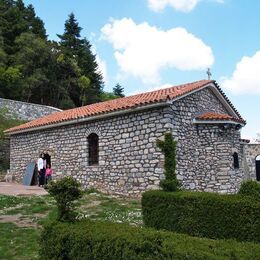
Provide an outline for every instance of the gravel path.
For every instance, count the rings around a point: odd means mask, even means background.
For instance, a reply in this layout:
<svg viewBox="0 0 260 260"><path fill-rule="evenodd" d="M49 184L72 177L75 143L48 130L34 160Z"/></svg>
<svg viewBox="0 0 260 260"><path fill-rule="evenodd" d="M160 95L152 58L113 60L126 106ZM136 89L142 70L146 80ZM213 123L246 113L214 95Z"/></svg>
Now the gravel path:
<svg viewBox="0 0 260 260"><path fill-rule="evenodd" d="M46 190L44 188L36 186L26 186L21 184L13 183L0 182L0 194L5 195L10 195L19 196L26 195L37 195L39 196L48 194Z"/></svg>

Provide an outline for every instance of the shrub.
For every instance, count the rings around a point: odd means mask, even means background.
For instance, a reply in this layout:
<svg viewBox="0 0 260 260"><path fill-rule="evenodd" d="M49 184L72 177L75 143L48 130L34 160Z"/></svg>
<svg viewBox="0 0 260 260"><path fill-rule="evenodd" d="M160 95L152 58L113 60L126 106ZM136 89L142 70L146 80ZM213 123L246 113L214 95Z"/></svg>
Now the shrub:
<svg viewBox="0 0 260 260"><path fill-rule="evenodd" d="M259 183L255 181L250 180L242 183L239 192L239 194L243 195L250 196L257 200L260 200L260 183Z"/></svg>
<svg viewBox="0 0 260 260"><path fill-rule="evenodd" d="M161 149L165 156L164 169L164 171L165 179L160 181L160 187L165 191L176 191L180 185L177 179L175 171L176 169L176 146L177 142L173 140L172 134L170 133L166 133L165 135L165 139L164 141L160 140L157 140L157 146Z"/></svg>
<svg viewBox="0 0 260 260"><path fill-rule="evenodd" d="M161 191L148 191L143 194L142 201L142 205L143 219L146 226L158 229L164 229L202 237L226 239L233 238L242 241L255 241L260 242L260 202L252 200L251 198L237 195L223 195L211 193L199 192L176 192L172 193Z"/></svg>
<svg viewBox="0 0 260 260"><path fill-rule="evenodd" d="M252 243L241 243L234 241L220 241L190 237L186 235L178 234L146 228L134 227L124 224L120 224L108 222L96 222L88 220L82 222L70 223L52 223L45 226L42 232L40 240L40 259L112 259L201 259L260 259L260 245Z"/></svg>
<svg viewBox="0 0 260 260"><path fill-rule="evenodd" d="M80 184L78 181L71 177L65 177L55 182L49 182L51 183L47 185L49 193L55 198L58 209L58 220L61 221L74 221L76 216L76 214L74 211L74 207L75 207L73 202L78 199L82 196L82 192L80 189Z"/></svg>

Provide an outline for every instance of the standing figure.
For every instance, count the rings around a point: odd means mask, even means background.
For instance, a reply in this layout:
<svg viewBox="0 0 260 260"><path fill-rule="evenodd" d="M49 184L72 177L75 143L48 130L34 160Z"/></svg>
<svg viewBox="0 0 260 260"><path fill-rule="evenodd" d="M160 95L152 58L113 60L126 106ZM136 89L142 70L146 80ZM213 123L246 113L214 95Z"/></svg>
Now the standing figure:
<svg viewBox="0 0 260 260"><path fill-rule="evenodd" d="M40 154L39 158L37 162L38 174L38 186L44 186L45 182L45 166L44 168L45 160L42 158L44 158L44 154Z"/></svg>
<svg viewBox="0 0 260 260"><path fill-rule="evenodd" d="M45 176L46 184L48 184L48 182L52 180L52 175L53 171L50 166L51 165L47 164L46 173L45 171Z"/></svg>

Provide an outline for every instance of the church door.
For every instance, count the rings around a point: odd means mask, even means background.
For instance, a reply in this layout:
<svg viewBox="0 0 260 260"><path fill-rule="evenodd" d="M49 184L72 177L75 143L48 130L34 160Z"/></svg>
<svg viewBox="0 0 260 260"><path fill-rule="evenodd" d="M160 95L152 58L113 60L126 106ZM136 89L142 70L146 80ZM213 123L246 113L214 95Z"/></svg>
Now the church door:
<svg viewBox="0 0 260 260"><path fill-rule="evenodd" d="M260 181L260 156L259 154L256 158L256 180L259 181Z"/></svg>

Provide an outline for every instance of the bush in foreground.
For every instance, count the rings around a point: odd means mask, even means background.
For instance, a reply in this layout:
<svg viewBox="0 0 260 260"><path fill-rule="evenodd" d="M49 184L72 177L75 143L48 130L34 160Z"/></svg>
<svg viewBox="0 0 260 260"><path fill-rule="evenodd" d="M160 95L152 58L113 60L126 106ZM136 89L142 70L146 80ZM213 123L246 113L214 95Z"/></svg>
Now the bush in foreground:
<svg viewBox="0 0 260 260"><path fill-rule="evenodd" d="M88 220L80 222L73 223L56 222L45 226L40 238L40 259L117 259L211 259L260 259L260 245L252 243L241 243L234 241L217 241L206 239L196 238L170 232L161 231L157 231L153 229L137 227L132 227L128 225L108 222L96 222Z"/></svg>
<svg viewBox="0 0 260 260"><path fill-rule="evenodd" d="M260 202L252 200L250 197L245 197L237 195L224 195L201 192L176 192L172 193L161 191L148 191L143 194L142 201L143 220L146 226L158 229L163 229L187 234L197 236L210 238L225 239L233 238L242 241L253 241L260 242Z"/></svg>
<svg viewBox="0 0 260 260"><path fill-rule="evenodd" d="M58 220L61 221L74 221L76 216L76 214L74 210L74 204L73 202L78 199L82 196L82 193L80 189L80 183L75 179L71 177L65 177L55 182L53 181L48 184L48 190L51 196L53 196L56 201L56 202L58 209Z"/></svg>
<svg viewBox="0 0 260 260"><path fill-rule="evenodd" d="M239 192L239 194L247 196L250 196L254 198L255 199L260 201L260 183L257 182L252 180L248 180L250 181L243 182L241 185Z"/></svg>

